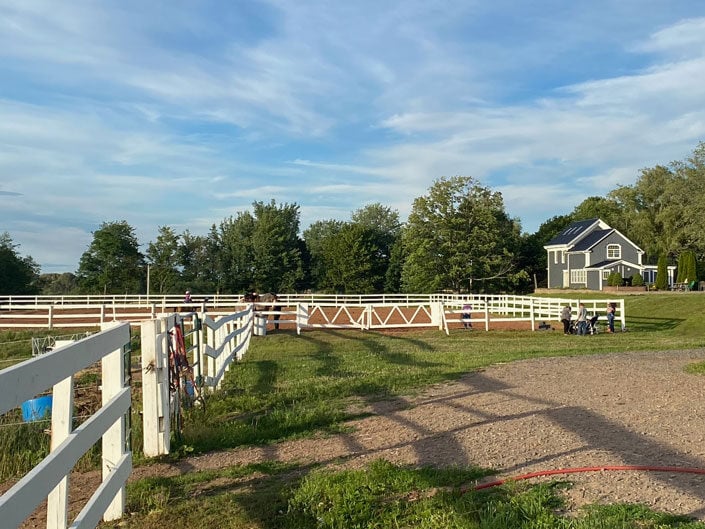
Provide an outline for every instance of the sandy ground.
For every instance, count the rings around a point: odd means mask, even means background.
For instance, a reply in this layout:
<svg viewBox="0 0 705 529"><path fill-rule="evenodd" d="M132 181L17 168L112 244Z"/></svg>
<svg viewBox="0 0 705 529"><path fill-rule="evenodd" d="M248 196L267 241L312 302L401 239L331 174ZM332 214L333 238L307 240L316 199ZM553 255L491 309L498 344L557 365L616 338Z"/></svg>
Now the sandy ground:
<svg viewBox="0 0 705 529"><path fill-rule="evenodd" d="M667 352L647 352L528 360L499 365L466 375L458 382L434 386L417 396L363 405L371 416L347 423L351 430L347 434L286 442L264 447L239 449L197 456L173 465L159 464L136 468L131 479L152 475L172 475L190 471L268 460L305 463L322 463L337 467L359 467L377 458L413 465L475 465L496 469L501 477L518 476L529 472L570 468L627 465L668 466L705 469L705 377L686 374L682 368L690 362L705 360L705 349ZM587 503L641 502L657 510L683 514L705 521L705 475L648 471L601 471L533 479L563 479L575 484L566 494L572 511ZM81 492L98 480L96 475L81 475L72 504L86 501ZM43 527L39 512L22 527Z"/></svg>

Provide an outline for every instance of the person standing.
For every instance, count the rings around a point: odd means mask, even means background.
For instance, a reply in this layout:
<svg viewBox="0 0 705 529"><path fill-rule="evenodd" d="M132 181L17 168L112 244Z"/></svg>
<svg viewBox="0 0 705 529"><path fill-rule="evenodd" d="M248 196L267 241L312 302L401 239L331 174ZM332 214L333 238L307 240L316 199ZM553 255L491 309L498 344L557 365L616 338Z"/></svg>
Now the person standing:
<svg viewBox="0 0 705 529"><path fill-rule="evenodd" d="M583 303L580 303L579 306L577 318L578 332L579 335L585 335L587 332L587 311Z"/></svg>
<svg viewBox="0 0 705 529"><path fill-rule="evenodd" d="M560 318L564 328L564 334L569 336L570 332L570 324L572 312L570 305L563 306L561 313Z"/></svg>
<svg viewBox="0 0 705 529"><path fill-rule="evenodd" d="M461 318L465 329L472 329L471 321L472 309L472 305L468 304L464 304L461 310L462 314Z"/></svg>
<svg viewBox="0 0 705 529"><path fill-rule="evenodd" d="M608 326L607 333L614 333L614 324L616 305L615 303L608 303L606 311Z"/></svg>

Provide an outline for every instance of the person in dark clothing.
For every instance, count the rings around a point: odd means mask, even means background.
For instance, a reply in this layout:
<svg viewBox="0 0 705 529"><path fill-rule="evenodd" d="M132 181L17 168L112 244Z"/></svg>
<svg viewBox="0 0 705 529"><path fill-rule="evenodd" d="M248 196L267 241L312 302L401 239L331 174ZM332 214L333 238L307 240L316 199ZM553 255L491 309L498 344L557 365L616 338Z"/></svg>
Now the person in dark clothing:
<svg viewBox="0 0 705 529"><path fill-rule="evenodd" d="M565 305L562 310L560 318L564 328L564 334L566 335L570 334L570 326L572 311L570 305Z"/></svg>

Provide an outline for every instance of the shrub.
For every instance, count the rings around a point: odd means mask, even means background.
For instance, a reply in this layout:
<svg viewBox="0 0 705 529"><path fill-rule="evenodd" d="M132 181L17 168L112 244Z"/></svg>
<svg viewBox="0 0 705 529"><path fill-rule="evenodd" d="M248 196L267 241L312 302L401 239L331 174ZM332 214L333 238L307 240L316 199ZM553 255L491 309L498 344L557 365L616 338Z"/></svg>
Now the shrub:
<svg viewBox="0 0 705 529"><path fill-rule="evenodd" d="M609 286L622 286L623 282L623 279L621 274L617 272L613 272L608 276L608 280L607 281Z"/></svg>
<svg viewBox="0 0 705 529"><path fill-rule="evenodd" d="M644 280L641 274L634 274L631 278L631 282L632 286L643 286L644 284Z"/></svg>

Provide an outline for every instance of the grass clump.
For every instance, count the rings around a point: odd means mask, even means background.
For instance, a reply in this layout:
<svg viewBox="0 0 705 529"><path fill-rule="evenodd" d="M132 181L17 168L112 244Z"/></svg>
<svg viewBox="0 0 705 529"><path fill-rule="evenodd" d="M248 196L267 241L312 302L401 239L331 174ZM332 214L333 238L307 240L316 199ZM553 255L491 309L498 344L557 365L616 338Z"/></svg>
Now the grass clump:
<svg viewBox="0 0 705 529"><path fill-rule="evenodd" d="M148 478L128 485L128 518L101 526L148 529L204 527L282 529L375 529L398 528L445 529L676 529L705 529L705 525L685 517L654 512L643 506L623 504L604 506L590 506L577 513L566 514L561 490L571 485L563 482L537 484L513 483L482 491L472 491L472 483L491 472L477 468L412 468L378 460L361 469L336 471L311 469L271 463L192 473L174 477Z"/></svg>

